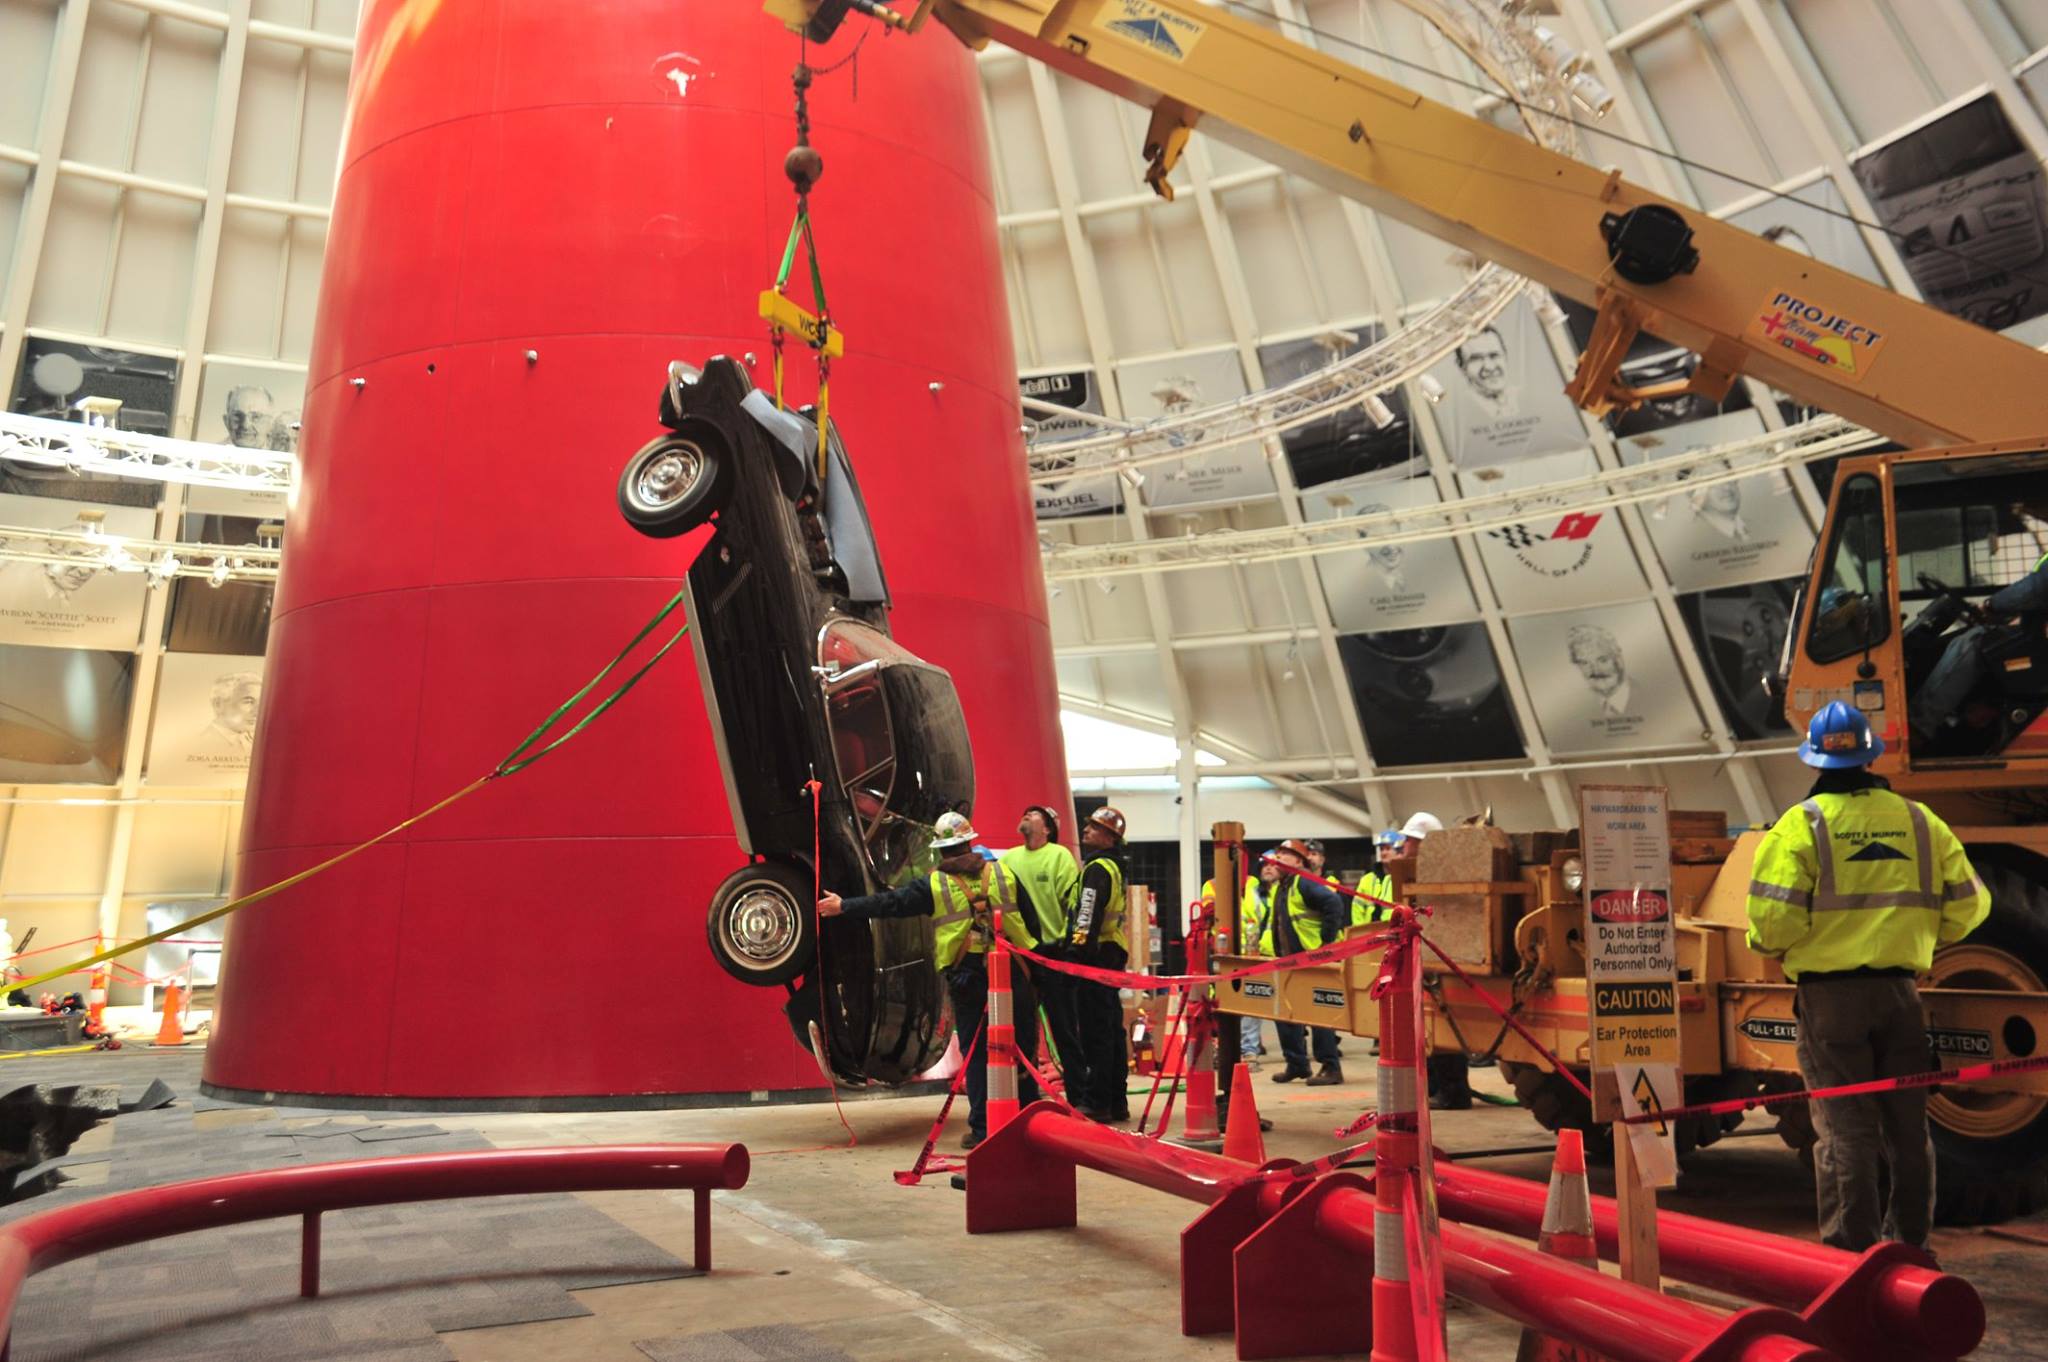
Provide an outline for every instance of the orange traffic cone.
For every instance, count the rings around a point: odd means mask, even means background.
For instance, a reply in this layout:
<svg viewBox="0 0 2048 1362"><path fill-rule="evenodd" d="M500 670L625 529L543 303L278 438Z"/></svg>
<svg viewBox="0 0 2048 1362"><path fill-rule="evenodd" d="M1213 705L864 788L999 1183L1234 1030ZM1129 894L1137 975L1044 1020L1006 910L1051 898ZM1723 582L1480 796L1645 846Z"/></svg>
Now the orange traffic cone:
<svg viewBox="0 0 2048 1362"><path fill-rule="evenodd" d="M1566 1127L1560 1131L1538 1244L1538 1249L1599 1272L1598 1250L1585 1167L1582 1131ZM1604 1362L1603 1358L1525 1327L1519 1344L1515 1362Z"/></svg>
<svg viewBox="0 0 2048 1362"><path fill-rule="evenodd" d="M184 1000L184 990L174 983L166 985L164 998L162 1022L155 1042L156 1046L181 1046L187 1043L179 1016Z"/></svg>
<svg viewBox="0 0 2048 1362"><path fill-rule="evenodd" d="M1225 1131L1223 1153L1225 1157L1257 1166L1267 1161L1258 1113L1248 1065L1240 1060L1233 1070L1231 1097Z"/></svg>

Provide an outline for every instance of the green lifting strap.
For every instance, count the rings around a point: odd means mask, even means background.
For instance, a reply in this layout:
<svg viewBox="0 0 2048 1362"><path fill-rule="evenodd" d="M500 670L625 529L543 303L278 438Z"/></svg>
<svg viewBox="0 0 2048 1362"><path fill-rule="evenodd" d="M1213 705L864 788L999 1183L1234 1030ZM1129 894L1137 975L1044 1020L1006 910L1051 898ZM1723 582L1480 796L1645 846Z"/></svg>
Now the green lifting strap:
<svg viewBox="0 0 2048 1362"><path fill-rule="evenodd" d="M690 630L687 622L658 649L650 659L564 733L536 751L532 750L554 726L625 661L632 652L684 602L689 588L685 584L639 631L611 662L551 714L492 770L493 779L513 774L536 762L576 736L627 694Z"/></svg>
<svg viewBox="0 0 2048 1362"><path fill-rule="evenodd" d="M818 258L818 254L807 208L800 208L792 224L774 286L778 293L784 289L793 270L799 240L805 245L817 311L821 320L829 320L829 309ZM814 344L814 348L822 348L822 339Z"/></svg>

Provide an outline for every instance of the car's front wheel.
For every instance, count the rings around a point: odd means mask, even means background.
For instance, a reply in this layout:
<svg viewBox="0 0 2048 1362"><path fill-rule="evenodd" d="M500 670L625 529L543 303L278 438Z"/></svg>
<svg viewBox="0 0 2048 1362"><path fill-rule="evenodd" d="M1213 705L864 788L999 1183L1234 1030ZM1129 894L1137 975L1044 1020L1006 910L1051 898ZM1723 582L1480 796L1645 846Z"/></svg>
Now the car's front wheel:
<svg viewBox="0 0 2048 1362"><path fill-rule="evenodd" d="M714 958L727 973L745 983L758 986L776 986L790 982L808 969L816 954L815 888L809 876L795 866L761 861L729 875L713 895L707 922L707 937Z"/></svg>
<svg viewBox="0 0 2048 1362"><path fill-rule="evenodd" d="M639 533L658 538L676 537L705 523L723 505L731 480L731 452L713 429L694 423L678 431L662 435L646 444L626 463L618 485L618 503L623 516Z"/></svg>

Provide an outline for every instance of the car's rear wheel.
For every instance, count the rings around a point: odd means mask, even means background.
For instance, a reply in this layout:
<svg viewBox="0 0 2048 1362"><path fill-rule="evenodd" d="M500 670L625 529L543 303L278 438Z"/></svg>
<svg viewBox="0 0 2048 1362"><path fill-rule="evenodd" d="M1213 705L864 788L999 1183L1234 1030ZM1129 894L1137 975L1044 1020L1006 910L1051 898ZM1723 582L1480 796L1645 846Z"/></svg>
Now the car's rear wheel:
<svg viewBox="0 0 2048 1362"><path fill-rule="evenodd" d="M618 501L622 515L639 533L658 538L676 537L705 523L722 506L731 483L731 452L713 428L700 422L693 422L651 441L629 459L619 480Z"/></svg>
<svg viewBox="0 0 2048 1362"><path fill-rule="evenodd" d="M707 937L714 958L727 973L745 983L758 986L779 986L792 981L810 967L817 951L814 887L808 875L794 866L762 861L729 875L713 895L707 922Z"/></svg>

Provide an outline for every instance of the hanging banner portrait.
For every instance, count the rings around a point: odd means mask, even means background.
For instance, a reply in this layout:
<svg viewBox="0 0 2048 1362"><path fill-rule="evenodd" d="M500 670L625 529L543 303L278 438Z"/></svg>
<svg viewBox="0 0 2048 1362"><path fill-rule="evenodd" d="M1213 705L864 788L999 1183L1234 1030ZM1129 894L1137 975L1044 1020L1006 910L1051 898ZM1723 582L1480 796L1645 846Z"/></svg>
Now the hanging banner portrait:
<svg viewBox="0 0 2048 1362"><path fill-rule="evenodd" d="M1539 497L1526 503L1518 521L1484 531L1473 537L1503 608L1513 613L1636 598L1644 593L1645 582L1613 509L1571 510L1563 502ZM1459 477L1462 494L1472 497L1581 478L1595 472L1598 465L1589 449L1554 454Z"/></svg>
<svg viewBox="0 0 2048 1362"><path fill-rule="evenodd" d="M305 375L301 371L215 361L206 365L193 438L244 449L286 453L297 452Z"/></svg>
<svg viewBox="0 0 2048 1362"><path fill-rule="evenodd" d="M10 411L46 419L76 420L76 404L87 397L116 400L122 404L114 420L120 429L158 435L169 435L179 363L176 359L32 336L25 339L20 368L10 402ZM48 496L116 505L154 507L161 489L158 483L88 475L0 459L0 493Z"/></svg>
<svg viewBox="0 0 2048 1362"><path fill-rule="evenodd" d="M1373 759L1380 766L1415 766L1518 759L1524 754L1497 661L1483 623L1341 636L1338 647Z"/></svg>
<svg viewBox="0 0 2048 1362"><path fill-rule="evenodd" d="M60 649L0 644L0 721L0 784L115 784L119 778L136 659L133 653Z"/></svg>
<svg viewBox="0 0 2048 1362"><path fill-rule="evenodd" d="M1802 579L1750 583L1680 596L1677 603L1706 671L1716 701L1738 741L1781 737L1794 731L1784 718L1782 706L1765 694L1763 677L1776 672L1791 614L1793 596Z"/></svg>
<svg viewBox="0 0 2048 1362"><path fill-rule="evenodd" d="M263 661L257 657L168 652L162 659L144 777L150 784L201 787L234 787L246 782L262 691Z"/></svg>
<svg viewBox="0 0 2048 1362"><path fill-rule="evenodd" d="M1632 409L1610 413L1603 421L1611 433L1621 438L1707 419L1726 412L1748 409L1752 405L1747 388L1738 380L1724 397L1716 401L1694 393L1651 399ZM1689 380L1697 368L1699 356L1644 332L1638 333L1620 367L1619 378L1627 386L1642 388ZM1593 310L1571 300L1559 298L1575 346L1582 351L1590 339L1596 314Z"/></svg>
<svg viewBox="0 0 2048 1362"><path fill-rule="evenodd" d="M1879 220L1893 233L1908 269L1928 303L1990 329L2003 330L2048 312L2048 289L2034 280L2048 263L2048 193L2041 164L2025 147L1994 95L1986 94L1854 161L1852 168L1871 199Z"/></svg>
<svg viewBox="0 0 2048 1362"><path fill-rule="evenodd" d="M1685 592L1798 574L1810 555L1815 535L1785 473L1771 472L1682 490L1643 504L1644 517L1657 552L1675 588ZM1742 411L1619 442L1623 463L1634 465L1727 443L1763 433L1763 421L1754 411Z"/></svg>
<svg viewBox="0 0 2048 1362"><path fill-rule="evenodd" d="M1276 487L1261 440L1252 439L1205 449L1206 432L1192 428L1175 434L1174 444L1192 450L1188 458L1154 464L1141 470L1145 479L1140 496L1147 508L1158 509L1234 502L1275 493ZM1244 396L1248 390L1236 351L1215 352L1121 365L1116 375L1126 417L1136 422L1194 411Z"/></svg>
<svg viewBox="0 0 2048 1362"><path fill-rule="evenodd" d="M1409 415L1406 395L1398 386L1380 395L1395 419L1382 429L1367 413L1363 405L1352 405L1338 412L1284 432L1280 437L1297 486L1305 488L1418 461L1422 458ZM1377 343L1383 334L1379 326L1367 325L1326 332L1315 337L1266 343L1257 352L1267 387L1280 387L1314 373Z"/></svg>
<svg viewBox="0 0 2048 1362"><path fill-rule="evenodd" d="M274 587L265 581L231 580L216 584L209 579L187 576L172 581L164 646L174 652L262 655L266 650ZM276 529L276 522L245 516L187 514L183 519L183 540L189 544L232 546L263 544L265 526ZM200 558L199 565L210 566L208 560Z"/></svg>
<svg viewBox="0 0 2048 1362"><path fill-rule="evenodd" d="M1834 179L1825 175L1808 185L1729 216L1724 220L1797 253L1817 260L1876 284L1886 282Z"/></svg>
<svg viewBox="0 0 2048 1362"><path fill-rule="evenodd" d="M0 494L0 533L27 529L32 533L18 537L24 547L66 556L62 563L0 559L0 642L38 644L61 647L133 650L137 644L147 588L142 572L119 572L105 566L102 551L73 541L40 538L31 531L40 528L76 533L95 532L113 537L153 538L155 515L150 509L63 501L47 497Z"/></svg>
<svg viewBox="0 0 2048 1362"><path fill-rule="evenodd" d="M1446 392L1434 410L1453 462L1463 469L1521 460L1534 455L1586 446L1589 442L1578 408L1563 394L1564 381L1533 308L1524 299L1510 305L1491 325L1465 341L1451 358L1430 371Z"/></svg>
<svg viewBox="0 0 2048 1362"><path fill-rule="evenodd" d="M1594 610L1510 618L1508 627L1536 717L1553 751L1561 755L1696 745L1703 741L1703 726L1655 606L1645 600Z"/></svg>
<svg viewBox="0 0 2048 1362"><path fill-rule="evenodd" d="M1376 546L1366 537L1359 548L1314 557L1336 629L1342 633L1362 633L1455 623L1477 618L1478 612L1454 540L1449 536L1417 542ZM1431 478L1390 479L1353 478L1304 490L1301 498L1306 518L1311 522L1381 514L1438 505L1440 498Z"/></svg>
<svg viewBox="0 0 2048 1362"><path fill-rule="evenodd" d="M1035 518L1047 519L1102 513L1120 508L1122 485L1118 477L1077 470L1074 476L1059 483L1033 484ZM1020 377L1020 396L1077 411L1103 415L1102 396L1092 370L1083 369ZM1031 430L1028 441L1039 453L1060 442L1105 433L1107 427L1075 418L1062 418L1025 407L1022 421Z"/></svg>

